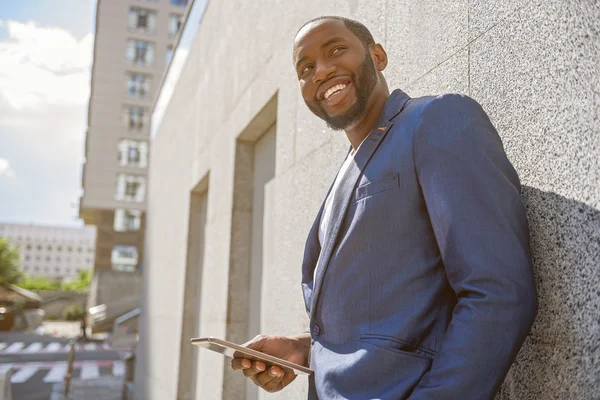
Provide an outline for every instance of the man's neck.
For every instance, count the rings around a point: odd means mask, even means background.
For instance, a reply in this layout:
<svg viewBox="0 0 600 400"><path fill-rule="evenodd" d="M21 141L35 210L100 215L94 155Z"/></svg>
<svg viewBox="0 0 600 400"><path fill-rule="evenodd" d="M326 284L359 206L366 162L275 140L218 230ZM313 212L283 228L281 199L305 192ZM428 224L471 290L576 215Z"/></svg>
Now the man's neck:
<svg viewBox="0 0 600 400"><path fill-rule="evenodd" d="M365 114L364 118L351 127L345 130L346 135L354 150L358 149L359 146L375 127L376 124L379 119L389 95L389 91L386 90L385 92L375 96L373 92L372 104L368 105Z"/></svg>

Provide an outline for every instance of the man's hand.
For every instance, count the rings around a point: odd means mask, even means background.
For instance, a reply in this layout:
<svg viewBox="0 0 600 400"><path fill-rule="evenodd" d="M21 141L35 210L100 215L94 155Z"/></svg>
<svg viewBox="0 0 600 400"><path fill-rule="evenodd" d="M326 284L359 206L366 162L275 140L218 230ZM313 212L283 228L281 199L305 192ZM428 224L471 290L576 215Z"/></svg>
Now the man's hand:
<svg viewBox="0 0 600 400"><path fill-rule="evenodd" d="M310 334L306 333L301 335L290 337L266 335L259 335L242 346L265 353L300 365L307 366L311 340ZM261 361L255 361L243 358L234 358L231 363L233 370L242 370L243 374L250 379L258 386L269 392L277 392L284 388L296 378L295 374L278 366L271 366L268 370L265 363Z"/></svg>

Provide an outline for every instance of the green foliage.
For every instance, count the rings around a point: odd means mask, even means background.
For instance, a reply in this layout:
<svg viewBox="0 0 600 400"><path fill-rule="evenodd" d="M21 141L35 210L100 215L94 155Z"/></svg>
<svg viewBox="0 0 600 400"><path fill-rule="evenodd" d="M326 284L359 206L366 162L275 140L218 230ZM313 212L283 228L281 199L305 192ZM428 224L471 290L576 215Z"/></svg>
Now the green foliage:
<svg viewBox="0 0 600 400"><path fill-rule="evenodd" d="M91 279L91 270L79 270L78 273L79 274L78 279L68 282L62 283L62 290L67 291L74 291L80 293L87 293L88 289Z"/></svg>
<svg viewBox="0 0 600 400"><path fill-rule="evenodd" d="M71 321L75 321L79 320L83 317L84 313L84 311L80 305L76 303L70 305L63 310L63 319L66 320Z"/></svg>
<svg viewBox="0 0 600 400"><path fill-rule="evenodd" d="M19 265L19 253L17 248L9 245L7 238L0 238L0 283L15 283L22 279L23 275Z"/></svg>
<svg viewBox="0 0 600 400"><path fill-rule="evenodd" d="M71 291L79 293L87 293L91 278L91 271L87 270L80 270L78 273L79 275L77 279L67 282L62 282L42 277L30 278L29 277L15 284L24 289L38 292L43 290L52 291Z"/></svg>
<svg viewBox="0 0 600 400"><path fill-rule="evenodd" d="M15 284L24 289L34 291L49 290L47 291L60 290L61 288L61 282L41 277L37 278L27 278Z"/></svg>

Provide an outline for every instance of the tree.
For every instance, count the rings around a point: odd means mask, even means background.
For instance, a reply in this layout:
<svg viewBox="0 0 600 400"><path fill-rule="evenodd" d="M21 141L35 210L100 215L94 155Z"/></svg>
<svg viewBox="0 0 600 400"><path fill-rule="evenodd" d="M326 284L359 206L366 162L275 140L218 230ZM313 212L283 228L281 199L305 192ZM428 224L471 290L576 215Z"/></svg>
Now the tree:
<svg viewBox="0 0 600 400"><path fill-rule="evenodd" d="M91 279L91 270L78 270L78 279L68 282L62 283L62 290L69 291L73 291L83 293L87 292Z"/></svg>
<svg viewBox="0 0 600 400"><path fill-rule="evenodd" d="M6 238L0 238L0 283L15 283L22 279L23 275L19 265L19 253L17 248L10 245Z"/></svg>

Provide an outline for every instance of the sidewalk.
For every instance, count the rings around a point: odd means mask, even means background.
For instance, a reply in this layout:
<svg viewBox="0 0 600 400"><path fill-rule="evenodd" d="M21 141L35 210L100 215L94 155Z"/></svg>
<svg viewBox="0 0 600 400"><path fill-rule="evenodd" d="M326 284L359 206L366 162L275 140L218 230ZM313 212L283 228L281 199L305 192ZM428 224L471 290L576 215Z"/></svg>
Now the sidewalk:
<svg viewBox="0 0 600 400"><path fill-rule="evenodd" d="M124 381L123 377L106 376L95 379L84 380L78 379L72 380L68 397L64 398L64 383L57 383L53 385L50 400L121 400Z"/></svg>

